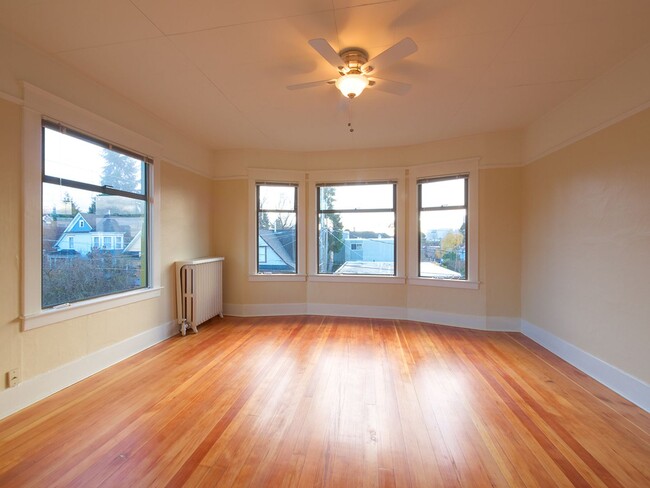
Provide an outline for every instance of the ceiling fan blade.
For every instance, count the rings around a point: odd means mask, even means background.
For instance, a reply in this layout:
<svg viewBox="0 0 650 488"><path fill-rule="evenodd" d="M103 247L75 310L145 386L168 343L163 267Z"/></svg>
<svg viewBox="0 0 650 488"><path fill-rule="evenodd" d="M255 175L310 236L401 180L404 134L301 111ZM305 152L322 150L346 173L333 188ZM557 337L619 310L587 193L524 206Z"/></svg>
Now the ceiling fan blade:
<svg viewBox="0 0 650 488"><path fill-rule="evenodd" d="M338 70L342 69L345 64L342 59L339 55L325 39L320 38L308 40L308 43L326 60L334 67Z"/></svg>
<svg viewBox="0 0 650 488"><path fill-rule="evenodd" d="M378 70L383 69L396 62L416 52L418 48L416 44L412 39L407 37L403 39L396 44L371 59L361 67L362 72L370 74Z"/></svg>
<svg viewBox="0 0 650 488"><path fill-rule="evenodd" d="M285 87L289 90L297 90L325 85L330 84L330 85L334 84L336 80L332 79L333 80L323 80L303 83L291 85Z"/></svg>
<svg viewBox="0 0 650 488"><path fill-rule="evenodd" d="M372 86L372 90L373 89L386 92L392 94L403 96L409 92L411 88L410 84L389 80L373 77L372 81L376 82Z"/></svg>

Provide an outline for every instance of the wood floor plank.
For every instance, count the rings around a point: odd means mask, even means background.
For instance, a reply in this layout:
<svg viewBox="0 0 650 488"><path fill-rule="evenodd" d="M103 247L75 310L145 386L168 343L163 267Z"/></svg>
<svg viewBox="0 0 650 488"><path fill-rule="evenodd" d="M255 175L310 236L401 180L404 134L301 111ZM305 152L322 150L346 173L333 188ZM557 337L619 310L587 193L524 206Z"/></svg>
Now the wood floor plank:
<svg viewBox="0 0 650 488"><path fill-rule="evenodd" d="M335 317L296 316L216 319L200 328L200 334L172 338L0 421L0 487L157 487L170 486L395 487L569 486L650 487L650 416L520 334L473 331L405 321Z"/></svg>

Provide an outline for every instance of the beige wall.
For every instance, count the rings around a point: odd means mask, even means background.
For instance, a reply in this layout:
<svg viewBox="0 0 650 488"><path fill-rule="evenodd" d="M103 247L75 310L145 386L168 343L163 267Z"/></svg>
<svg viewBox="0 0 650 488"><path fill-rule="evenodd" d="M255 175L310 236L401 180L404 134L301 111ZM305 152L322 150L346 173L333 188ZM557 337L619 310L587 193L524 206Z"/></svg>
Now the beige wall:
<svg viewBox="0 0 650 488"><path fill-rule="evenodd" d="M4 373L10 369L20 365L22 351L19 317L20 301L20 237L22 216L21 211L21 168L20 164L21 156L21 108L17 105L0 100L0 166L2 170L2 178L0 178L0 232L3 237L0 241L0 267L2 271L0 281L0 367L1 381L0 390L5 388Z"/></svg>
<svg viewBox="0 0 650 488"><path fill-rule="evenodd" d="M21 209L21 106L0 99L0 156L3 172L0 184L2 247L0 254L0 267L3 271L0 281L0 369L2 375L11 368L21 367L23 381L128 338L146 330L173 321L175 310L172 264L176 260L208 255L212 252L212 180L163 162L160 210L161 214L162 236L161 252L163 293L161 297L20 333L19 323L21 286L20 267L22 214ZM0 389L6 388L3 380Z"/></svg>
<svg viewBox="0 0 650 488"><path fill-rule="evenodd" d="M216 253L226 258L224 277L224 303L236 306L286 304L327 304L398 308L477 317L505 317L517 320L520 315L520 300L521 168L509 167L519 146L509 144L512 133L479 136L436 144L371 152L382 156L368 159L368 151L359 151L359 158L351 151L326 153L284 153L269 151L230 151L221 153L217 173L246 173L248 168L267 167L295 170L337 168L344 159L349 169L371 168L378 159L385 166L397 167L470 157L479 157L495 165L501 161L506 167L482 168L479 175L480 222L479 239L479 269L480 289L476 290L397 284L357 284L314 282L261 282L248 280L248 250L250 236L248 230L249 206L251 202L246 179L225 179L214 182L214 204ZM310 209L305 212L308 219Z"/></svg>
<svg viewBox="0 0 650 488"><path fill-rule="evenodd" d="M650 156L650 109L630 118L525 167L523 171L523 200L522 318L646 382L650 382L648 351L650 343Z"/></svg>
<svg viewBox="0 0 650 488"><path fill-rule="evenodd" d="M309 171L318 170L343 170L361 168L386 168L421 165L437 162L480 157L482 168L491 167L518 166L521 162L521 147L522 133L515 130L484 134L473 135L412 146L352 150L344 151L294 152L249 149L223 150L214 152L216 164L214 175L219 178L246 177L248 168L262 168Z"/></svg>
<svg viewBox="0 0 650 488"><path fill-rule="evenodd" d="M67 65L23 43L12 35L0 28L0 57L2 68L0 72L0 94L6 94L20 100L23 98L23 82L27 82L89 111L161 144L164 148L164 156L170 161L179 163L209 177L212 176L213 157L211 152L206 146L181 133L168 121L155 116L97 82L72 69Z"/></svg>

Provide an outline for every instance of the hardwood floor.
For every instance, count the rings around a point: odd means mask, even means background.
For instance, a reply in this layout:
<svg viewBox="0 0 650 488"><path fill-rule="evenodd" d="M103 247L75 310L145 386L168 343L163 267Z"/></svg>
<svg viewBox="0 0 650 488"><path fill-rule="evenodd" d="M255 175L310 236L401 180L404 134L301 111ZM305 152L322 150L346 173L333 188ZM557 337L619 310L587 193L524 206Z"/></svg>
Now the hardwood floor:
<svg viewBox="0 0 650 488"><path fill-rule="evenodd" d="M480 332L404 321L307 317L221 318L201 327L198 335L172 338L0 422L0 487L106 486L127 487L152 486L305 486L360 487L381 486L550 487L561 486L650 487L650 416L520 334Z"/></svg>

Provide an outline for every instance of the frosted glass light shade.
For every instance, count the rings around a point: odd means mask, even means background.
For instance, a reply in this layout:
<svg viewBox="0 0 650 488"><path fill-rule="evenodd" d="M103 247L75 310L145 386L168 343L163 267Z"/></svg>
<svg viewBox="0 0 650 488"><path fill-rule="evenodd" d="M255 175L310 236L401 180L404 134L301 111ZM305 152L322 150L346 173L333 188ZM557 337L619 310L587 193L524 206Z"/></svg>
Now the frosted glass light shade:
<svg viewBox="0 0 650 488"><path fill-rule="evenodd" d="M370 82L367 77L361 74L347 74L337 79L335 85L341 92L345 96L349 98L354 98L360 95Z"/></svg>

